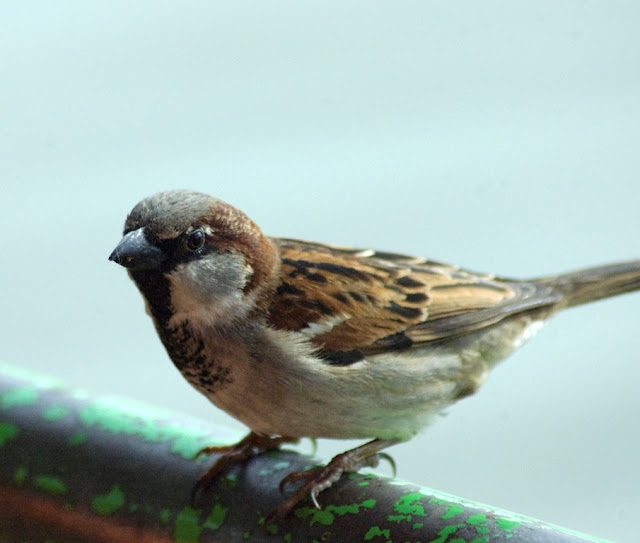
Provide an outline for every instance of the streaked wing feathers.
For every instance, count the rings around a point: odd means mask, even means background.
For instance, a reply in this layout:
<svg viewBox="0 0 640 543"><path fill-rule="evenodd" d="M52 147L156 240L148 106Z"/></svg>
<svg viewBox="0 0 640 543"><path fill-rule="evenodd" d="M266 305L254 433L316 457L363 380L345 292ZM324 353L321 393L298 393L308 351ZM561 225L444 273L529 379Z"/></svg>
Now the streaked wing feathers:
<svg viewBox="0 0 640 543"><path fill-rule="evenodd" d="M550 288L531 283L496 279L487 275L476 274L439 262L397 254L333 247L315 243L279 238L273 238L281 253L283 279L270 309L269 323L276 328L300 331L307 336L323 351L350 351L356 349L366 353L409 347L415 344L469 332L496 322L512 313L555 303L556 297Z"/></svg>

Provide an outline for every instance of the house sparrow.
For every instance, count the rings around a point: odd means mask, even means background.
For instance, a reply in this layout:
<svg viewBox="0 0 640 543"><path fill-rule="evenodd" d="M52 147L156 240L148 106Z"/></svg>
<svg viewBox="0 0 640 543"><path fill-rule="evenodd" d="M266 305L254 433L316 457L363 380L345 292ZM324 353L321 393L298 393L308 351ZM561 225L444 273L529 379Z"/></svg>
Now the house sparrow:
<svg viewBox="0 0 640 543"><path fill-rule="evenodd" d="M332 485L343 473L375 465L387 447L411 439L445 407L475 392L494 365L527 341L547 318L560 310L640 288L640 260L525 281L475 273L432 260L384 252L343 248L310 242L268 237L243 213L225 202L201 193L179 190L158 193L137 203L125 221L124 236L108 259L124 266L144 297L146 308L169 355L183 376L213 403L249 427L251 431L240 443L227 447L209 447L202 452L222 454L201 481L206 485L218 474L258 453L304 437L372 440L333 458L327 465L287 476L282 484L303 483L274 513L282 518L309 494L317 507L317 494Z"/></svg>

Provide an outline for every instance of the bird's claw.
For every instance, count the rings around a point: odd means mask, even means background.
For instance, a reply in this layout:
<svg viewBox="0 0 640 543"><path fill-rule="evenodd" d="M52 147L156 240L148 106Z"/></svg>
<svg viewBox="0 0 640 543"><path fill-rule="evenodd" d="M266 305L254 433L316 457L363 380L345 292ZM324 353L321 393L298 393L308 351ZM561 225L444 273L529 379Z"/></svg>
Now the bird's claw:
<svg viewBox="0 0 640 543"><path fill-rule="evenodd" d="M391 468L392 473L392 477L396 477L397 472L397 468L396 463L392 456L387 453L383 452L381 452L377 454L378 460L382 459L386 460L389 464ZM378 462L376 462L377 466Z"/></svg>
<svg viewBox="0 0 640 543"><path fill-rule="evenodd" d="M191 500L194 504L197 493L201 489L207 489L215 478L219 475L231 469L236 465L245 463L253 457L268 450L275 449L285 443L297 443L298 439L279 436L274 437L264 436L251 432L239 442L233 445L225 446L209 446L202 449L196 453L194 460L204 455L215 454L221 455L211 467L208 471L203 474L197 482L192 492Z"/></svg>
<svg viewBox="0 0 640 543"><path fill-rule="evenodd" d="M278 518L284 518L301 502L308 496L317 509L322 509L317 498L319 493L333 485L346 472L355 472L364 467L376 467L381 459L387 460L391 465L392 469L395 475L395 463L390 455L383 453L377 453L365 456L354 453L358 449L335 456L326 466L318 466L302 472L293 472L282 479L279 486L282 493L287 486L294 485L302 481L303 483L292 495L281 503L267 518L272 521Z"/></svg>

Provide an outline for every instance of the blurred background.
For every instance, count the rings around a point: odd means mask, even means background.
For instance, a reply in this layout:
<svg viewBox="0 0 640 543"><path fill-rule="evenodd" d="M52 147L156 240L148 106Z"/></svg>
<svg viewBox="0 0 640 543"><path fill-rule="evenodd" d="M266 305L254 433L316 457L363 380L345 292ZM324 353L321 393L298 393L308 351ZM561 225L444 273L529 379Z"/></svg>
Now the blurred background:
<svg viewBox="0 0 640 543"><path fill-rule="evenodd" d="M269 234L412 253L509 276L529 277L639 256L640 86L640 4L631 1L441 2L128 2L88 3L77 0L61 3L4 2L0 43L0 221L2 308L0 359L53 374L98 393L125 395L183 412L243 431L241 426L210 405L181 378L168 359L143 308L142 299L122 268L107 262L129 210L142 197L166 188L189 188L211 193L243 209ZM463 400L419 438L391 450L401 478L613 540L631 542L639 507L640 295L635 294L572 310L557 317L528 345L498 368L476 396ZM323 441L318 454L328 458L353 443Z"/></svg>

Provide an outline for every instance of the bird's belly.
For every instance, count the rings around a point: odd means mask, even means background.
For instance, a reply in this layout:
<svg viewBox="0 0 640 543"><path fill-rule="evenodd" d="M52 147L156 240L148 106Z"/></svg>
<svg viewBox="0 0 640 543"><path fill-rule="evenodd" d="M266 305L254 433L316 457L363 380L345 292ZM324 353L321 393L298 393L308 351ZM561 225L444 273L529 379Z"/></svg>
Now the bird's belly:
<svg viewBox="0 0 640 543"><path fill-rule="evenodd" d="M426 344L422 347L376 355L347 366L333 366L307 354L282 352L275 358L268 348L263 351L268 357L236 353L226 384L214 390L185 376L216 405L258 433L294 437L409 439L432 421L433 417L450 404L473 393L484 381L493 366L528 339L539 321L521 317L463 336Z"/></svg>

